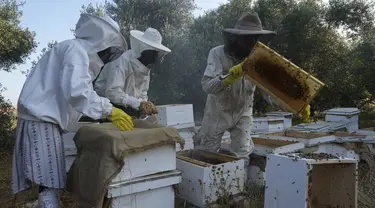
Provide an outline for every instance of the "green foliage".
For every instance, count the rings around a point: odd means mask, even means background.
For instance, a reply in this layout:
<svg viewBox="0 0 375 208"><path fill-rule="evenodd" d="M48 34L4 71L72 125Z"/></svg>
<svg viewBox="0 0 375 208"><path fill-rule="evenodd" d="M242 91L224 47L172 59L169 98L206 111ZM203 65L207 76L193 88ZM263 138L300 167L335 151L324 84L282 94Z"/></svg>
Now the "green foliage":
<svg viewBox="0 0 375 208"><path fill-rule="evenodd" d="M20 25L20 19L23 13L19 10L23 3L17 4L16 0L6 0L0 2L0 69L9 72L14 69L17 65L25 63L26 58L31 54L37 45L35 41L35 34L27 28L22 28ZM5 99L2 94L5 89L0 85L0 150L6 149L10 149L13 147L12 142L15 141L11 138L14 132L15 120L14 109L10 101Z"/></svg>
<svg viewBox="0 0 375 208"><path fill-rule="evenodd" d="M34 39L35 34L27 28L22 28L20 25L20 17L22 16L22 12L18 8L23 5L18 3L14 0L0 1L0 35L1 33L0 42L0 70L10 71L15 68L16 65L25 63L25 59L32 53L37 44Z"/></svg>
<svg viewBox="0 0 375 208"><path fill-rule="evenodd" d="M83 5L81 8L80 12L83 13L93 14L99 16L103 16L105 13L105 9L103 5L101 4L95 4L95 6L91 3L90 2L87 6Z"/></svg>
<svg viewBox="0 0 375 208"><path fill-rule="evenodd" d="M13 139L11 139L14 133L14 124L15 120L14 109L11 103L7 100L1 95L2 93L5 89L0 85L0 151L5 149L9 149L13 147L13 142L12 144Z"/></svg>

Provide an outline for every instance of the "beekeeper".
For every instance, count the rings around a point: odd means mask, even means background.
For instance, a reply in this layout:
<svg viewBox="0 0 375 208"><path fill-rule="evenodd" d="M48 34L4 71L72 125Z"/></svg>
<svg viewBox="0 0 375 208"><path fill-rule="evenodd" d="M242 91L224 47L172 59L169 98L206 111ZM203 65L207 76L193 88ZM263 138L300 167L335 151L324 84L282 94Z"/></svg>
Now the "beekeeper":
<svg viewBox="0 0 375 208"><path fill-rule="evenodd" d="M171 52L171 50L163 45L162 44L162 37L158 30L149 27L145 32L134 30L130 31L130 41L131 49L122 54L119 58L105 65L101 73L95 83L94 88L98 95L108 98L114 105L129 113L140 110L145 115L150 115L158 113L153 103L148 101L148 92L150 80L150 71L153 65L160 61L165 55Z"/></svg>
<svg viewBox="0 0 375 208"><path fill-rule="evenodd" d="M98 96L94 90L91 83L102 66L103 62L97 53L112 47L119 47L126 51L127 44L120 32L118 24L108 17L100 17L87 14L82 14L76 26L74 39L64 41L57 44L39 60L28 76L21 92L18 102L18 117L12 167L12 192L17 193L29 188L32 182L39 185L39 206L52 208L59 207L58 190L65 187L66 175L62 133L71 125L78 121L82 114L95 119L108 118L116 126L122 130L131 130L133 126L131 118L121 110L114 108L108 99Z"/></svg>
<svg viewBox="0 0 375 208"><path fill-rule="evenodd" d="M261 22L257 14L253 13L243 15L236 24L235 28L225 29L223 35L225 44L214 48L209 52L206 69L202 81L203 90L208 94L206 103L204 116L201 127L194 137L194 142L195 148L201 148L212 151L218 151L220 147L222 137L225 131L229 131L231 136L231 152L236 156L243 159L248 163L249 154L254 150L254 145L251 138L254 93L256 88L249 80L242 76L242 65L256 43L261 36L267 36L275 34L273 31L263 30ZM263 96L271 105L278 105L272 98L263 92ZM220 75L233 74L224 80Z"/></svg>

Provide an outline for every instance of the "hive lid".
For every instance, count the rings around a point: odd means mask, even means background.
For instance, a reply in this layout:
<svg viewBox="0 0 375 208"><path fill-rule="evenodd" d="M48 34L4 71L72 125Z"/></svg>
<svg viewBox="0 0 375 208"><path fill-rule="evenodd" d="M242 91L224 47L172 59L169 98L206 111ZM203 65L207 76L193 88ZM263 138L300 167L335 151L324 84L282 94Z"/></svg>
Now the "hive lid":
<svg viewBox="0 0 375 208"><path fill-rule="evenodd" d="M324 112L327 115L347 115L347 116L359 114L360 112L361 111L357 108L333 108L335 109L331 109Z"/></svg>
<svg viewBox="0 0 375 208"><path fill-rule="evenodd" d="M293 114L294 113L284 112L269 112L265 114L267 115L265 116L292 116Z"/></svg>
<svg viewBox="0 0 375 208"><path fill-rule="evenodd" d="M324 122L315 122L313 123L303 124L299 124L290 128L289 129L289 130L300 131L314 131L318 132L329 128L331 126L328 123Z"/></svg>

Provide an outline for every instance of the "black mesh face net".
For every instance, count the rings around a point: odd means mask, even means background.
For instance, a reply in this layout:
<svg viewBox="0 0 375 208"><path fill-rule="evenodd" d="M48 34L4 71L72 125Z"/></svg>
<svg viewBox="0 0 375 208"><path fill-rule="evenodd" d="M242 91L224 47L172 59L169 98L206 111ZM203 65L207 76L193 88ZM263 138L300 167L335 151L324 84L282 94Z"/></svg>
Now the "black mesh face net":
<svg viewBox="0 0 375 208"><path fill-rule="evenodd" d="M107 63L112 61L116 59L120 56L121 56L124 51L118 47L110 47L106 49L99 52L98 53L99 57L100 57L104 64L108 64Z"/></svg>
<svg viewBox="0 0 375 208"><path fill-rule="evenodd" d="M251 51L258 40L259 36L260 35L241 35L229 33L224 31L223 34L225 49L226 53L227 53L231 56L233 56L238 59L241 60L245 59L251 52Z"/></svg>

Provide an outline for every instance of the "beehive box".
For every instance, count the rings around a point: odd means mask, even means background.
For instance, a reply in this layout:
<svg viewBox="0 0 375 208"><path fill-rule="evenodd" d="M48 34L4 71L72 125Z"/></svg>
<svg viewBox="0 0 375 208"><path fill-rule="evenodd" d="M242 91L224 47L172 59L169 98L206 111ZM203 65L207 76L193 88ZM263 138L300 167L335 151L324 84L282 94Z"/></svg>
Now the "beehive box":
<svg viewBox="0 0 375 208"><path fill-rule="evenodd" d="M261 138L253 137L253 142L255 146L254 154L262 156L265 156L269 154L279 154L293 152L297 151L306 147L303 143L295 141L290 141L274 140Z"/></svg>
<svg viewBox="0 0 375 208"><path fill-rule="evenodd" d="M348 132L354 132L358 130L359 116L360 110L356 108L336 108L325 111L325 120L331 122L342 122L346 123L346 127L348 130Z"/></svg>
<svg viewBox="0 0 375 208"><path fill-rule="evenodd" d="M162 172L174 170L176 169L176 146L169 144L149 149L145 151L128 154L124 159L125 164L121 171L112 181L113 183L128 180L132 178L140 177L157 173Z"/></svg>
<svg viewBox="0 0 375 208"><path fill-rule="evenodd" d="M270 117L281 117L284 121L284 129L286 129L292 126L292 118L293 114L288 112L270 112L265 114L267 115L265 116Z"/></svg>
<svg viewBox="0 0 375 208"><path fill-rule="evenodd" d="M291 141L302 142L307 147L315 146L320 144L334 142L340 143L347 142L365 142L371 140L366 135L358 134L343 132L301 132L289 130L285 130L287 131L259 135L259 138L274 140Z"/></svg>
<svg viewBox="0 0 375 208"><path fill-rule="evenodd" d="M111 208L148 208L152 207L169 208L175 208L174 199L175 195L173 185L179 184L181 181L181 173L175 170L137 178L117 183L113 183L109 185L107 197L111 199Z"/></svg>
<svg viewBox="0 0 375 208"><path fill-rule="evenodd" d="M313 208L334 207L357 208L357 160L353 159L345 159L326 156L321 157L312 155L308 157L301 155L290 155L286 156L278 155L270 155L267 157L266 176L265 203L264 208L273 208L277 207L288 208Z"/></svg>
<svg viewBox="0 0 375 208"><path fill-rule="evenodd" d="M209 152L201 150L191 150L189 151L183 151L178 153L177 158L177 169L182 172L182 182L178 185L179 197L196 206L203 207L214 202L223 196L228 196L231 194L235 195L243 191L245 179L244 166L244 160L222 154Z"/></svg>
<svg viewBox="0 0 375 208"><path fill-rule="evenodd" d="M243 66L246 78L277 100L282 107L287 110L294 113L298 113L308 105L324 85L324 84L314 77L301 69L277 53L260 42L257 43L248 58L248 60Z"/></svg>
<svg viewBox="0 0 375 208"><path fill-rule="evenodd" d="M184 140L185 141L184 150L194 149L194 144L193 140L194 132L192 129L180 129L179 131L180 135ZM176 151L181 151L181 148L179 144L176 144Z"/></svg>
<svg viewBox="0 0 375 208"><path fill-rule="evenodd" d="M254 133L274 132L283 131L284 129L284 119L279 117L255 117L253 122L252 131Z"/></svg>
<svg viewBox="0 0 375 208"><path fill-rule="evenodd" d="M111 181L114 182L124 181L132 178L139 177L165 171L176 170L176 145L172 144L167 144L158 147L152 148L142 152L137 152L129 154L123 159L125 164L121 172ZM72 164L76 157L76 149L75 148L65 149L65 155L66 171L68 172ZM73 139L74 134L68 134L65 139Z"/></svg>
<svg viewBox="0 0 375 208"><path fill-rule="evenodd" d="M158 118L159 122L158 123L162 125L174 127L178 129L188 128L193 127L195 126L193 110L193 105L191 104L181 104L177 105L166 105L156 106L158 111Z"/></svg>

